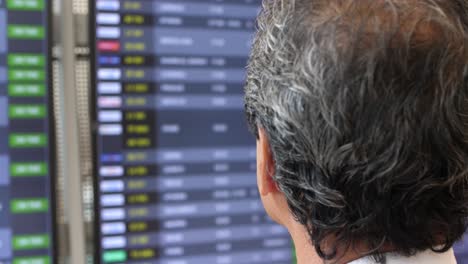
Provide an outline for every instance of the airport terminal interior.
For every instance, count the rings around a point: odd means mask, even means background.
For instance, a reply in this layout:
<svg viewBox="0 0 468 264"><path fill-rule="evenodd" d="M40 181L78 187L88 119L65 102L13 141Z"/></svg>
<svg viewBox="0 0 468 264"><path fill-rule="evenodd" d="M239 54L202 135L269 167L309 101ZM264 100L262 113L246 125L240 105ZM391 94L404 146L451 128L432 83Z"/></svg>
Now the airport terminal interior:
<svg viewBox="0 0 468 264"><path fill-rule="evenodd" d="M243 90L246 64L261 0L0 0L0 263L24 264L81 263L228 264L246 264L255 263L284 264L295 263L294 247L286 230L269 219L263 209L256 186L255 138L248 131L243 111ZM459 263L468 264L468 246L462 242L455 247Z"/></svg>

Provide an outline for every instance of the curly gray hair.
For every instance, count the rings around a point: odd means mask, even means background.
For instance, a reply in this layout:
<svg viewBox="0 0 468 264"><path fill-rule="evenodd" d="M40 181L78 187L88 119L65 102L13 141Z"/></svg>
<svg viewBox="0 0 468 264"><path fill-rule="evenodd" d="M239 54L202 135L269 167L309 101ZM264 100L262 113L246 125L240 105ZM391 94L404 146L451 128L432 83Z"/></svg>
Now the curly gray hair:
<svg viewBox="0 0 468 264"><path fill-rule="evenodd" d="M325 259L335 258L337 245L353 246L358 241L370 247L377 259L381 259L382 244L391 244L400 254L411 255L421 250L446 251L461 237L467 227L468 203L468 2L464 0L265 0L258 21L258 29L248 67L245 101L247 118L253 132L258 133L258 125L264 129L268 138L275 163L274 179L286 197L291 211L298 221L307 227L311 240L320 256ZM330 251L324 250L323 243L328 236L336 237L336 246Z"/></svg>

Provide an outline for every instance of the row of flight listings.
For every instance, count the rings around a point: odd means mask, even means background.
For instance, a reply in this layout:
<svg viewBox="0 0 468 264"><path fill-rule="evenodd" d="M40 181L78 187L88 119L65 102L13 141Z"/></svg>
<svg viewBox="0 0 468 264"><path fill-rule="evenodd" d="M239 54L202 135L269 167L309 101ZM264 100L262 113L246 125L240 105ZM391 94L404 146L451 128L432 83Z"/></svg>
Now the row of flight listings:
<svg viewBox="0 0 468 264"><path fill-rule="evenodd" d="M267 263L274 264L295 263L294 249L286 231L266 217L259 200L255 180L255 141L246 128L243 115L242 92L246 63L260 0L91 0L90 30L94 35L92 47L92 91L95 177L96 225L96 263L215 264ZM57 263L55 211L55 143L51 72L51 0L8 0L0 2L0 137L7 139L0 142L0 263L27 264ZM464 246L456 248L462 264Z"/></svg>

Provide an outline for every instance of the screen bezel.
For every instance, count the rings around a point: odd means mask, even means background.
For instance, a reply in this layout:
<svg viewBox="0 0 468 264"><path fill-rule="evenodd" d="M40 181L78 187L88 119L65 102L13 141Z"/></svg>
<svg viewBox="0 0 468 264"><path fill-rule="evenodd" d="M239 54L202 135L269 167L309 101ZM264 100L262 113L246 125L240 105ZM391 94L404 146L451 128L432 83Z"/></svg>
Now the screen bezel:
<svg viewBox="0 0 468 264"><path fill-rule="evenodd" d="M49 137L48 141L49 149L49 159L48 163L49 171L49 181L50 199L49 203L51 207L49 210L51 218L51 240L52 244L50 247L53 264L58 264L59 253L58 252L58 231L57 194L58 170L57 166L58 162L55 162L58 156L57 153L57 141L55 107L55 88L58 89L58 87L54 87L53 56L54 37L53 30L53 0L44 1L47 5L46 12L47 19L46 23L47 33L47 72L48 70L47 79L48 105L49 117L48 121Z"/></svg>
<svg viewBox="0 0 468 264"><path fill-rule="evenodd" d="M94 234L93 244L94 250L93 263L100 264L102 263L102 252L101 243L102 237L100 229L100 223L101 216L99 198L100 194L99 183L98 153L99 153L97 145L98 143L98 123L97 118L98 114L97 99L97 72L96 74L97 66L96 56L97 52L96 47L97 42L96 37L96 2L98 1L88 0L89 12L89 18L88 33L90 49L89 53L90 55L90 76L89 97L91 130L92 154L93 192L94 220L93 224Z"/></svg>

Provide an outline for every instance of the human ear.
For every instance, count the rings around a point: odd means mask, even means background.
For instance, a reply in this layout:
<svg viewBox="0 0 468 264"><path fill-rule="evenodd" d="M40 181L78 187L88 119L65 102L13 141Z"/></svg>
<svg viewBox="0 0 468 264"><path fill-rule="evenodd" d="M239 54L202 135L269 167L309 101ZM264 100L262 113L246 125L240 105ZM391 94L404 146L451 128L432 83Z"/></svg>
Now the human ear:
<svg viewBox="0 0 468 264"><path fill-rule="evenodd" d="M276 184L273 179L275 172L275 165L270 146L268 138L264 129L259 127L259 137L257 141L257 181L260 194L263 196L277 192L278 192L278 188Z"/></svg>

